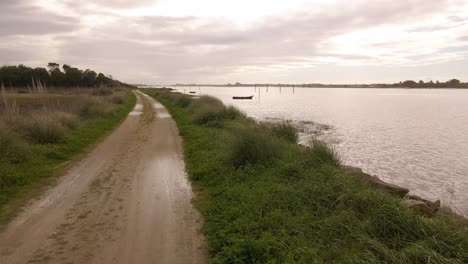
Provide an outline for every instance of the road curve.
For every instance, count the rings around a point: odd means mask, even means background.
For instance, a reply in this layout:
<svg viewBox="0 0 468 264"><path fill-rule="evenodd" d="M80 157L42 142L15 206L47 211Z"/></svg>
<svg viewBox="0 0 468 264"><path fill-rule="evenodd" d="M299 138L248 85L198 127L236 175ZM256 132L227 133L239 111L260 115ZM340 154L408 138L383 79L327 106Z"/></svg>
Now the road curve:
<svg viewBox="0 0 468 264"><path fill-rule="evenodd" d="M120 126L84 158L70 168L55 186L33 201L0 233L0 263L113 263L207 263L208 256L204 239L200 232L202 219L191 203L192 195L191 187L186 178L180 138L175 123L166 109L155 100L140 92L135 92L138 99L135 108Z"/></svg>

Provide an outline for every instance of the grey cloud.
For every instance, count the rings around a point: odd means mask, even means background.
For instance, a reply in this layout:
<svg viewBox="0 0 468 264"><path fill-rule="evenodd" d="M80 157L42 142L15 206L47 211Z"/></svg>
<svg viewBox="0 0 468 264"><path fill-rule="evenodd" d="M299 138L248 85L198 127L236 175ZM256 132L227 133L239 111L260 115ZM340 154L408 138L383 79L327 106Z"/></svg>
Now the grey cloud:
<svg viewBox="0 0 468 264"><path fill-rule="evenodd" d="M321 58L335 58L340 60L379 63L379 58L361 55L338 54L328 51L330 38L355 31L380 26L414 22L437 13L445 12L450 1L446 0L380 1L340 1L340 6L334 6L316 13L313 6L305 8L303 12L277 15L265 18L255 24L242 28L223 18L175 17L152 16L140 17L120 17L105 10L93 11L95 15L104 12L106 16L112 15L114 21L110 24L97 24L78 34L57 35L54 39L58 46L54 50L55 60L83 67L111 73L119 79L138 82L138 77L146 80L187 81L203 81L221 78L246 67L269 69L282 65L321 64ZM17 19L28 14L36 14L44 11L26 5L23 0L20 15L12 17L14 24L0 18L0 34L49 34L76 29L77 22L72 19L51 14L23 21L24 25ZM149 5L154 1L116 1L106 0L92 2L110 8L132 8L141 5ZM78 13L87 8L80 2L70 1L68 7ZM16 1L8 0L0 5L12 10L20 8ZM395 43L384 42L375 45L391 48ZM42 25L43 31L27 26L33 23ZM10 23L11 29L2 30L4 23ZM0 53L0 59L7 55Z"/></svg>
<svg viewBox="0 0 468 264"><path fill-rule="evenodd" d="M375 58L359 55L347 55L324 52L322 46L330 37L369 27L394 23L403 19L417 19L443 8L443 1L415 1L410 4L389 2L384 6L366 3L354 4L345 9L330 10L322 15L307 12L266 18L250 28L240 29L226 20L213 20L207 21L194 17L158 17L122 18L111 26L99 29L101 33L106 32L98 38L83 38L66 40L61 48L62 56L69 56L71 60L78 60L86 57L95 58L95 62L106 59L113 60L118 64L130 64L142 71L152 72L167 79L188 78L195 78L201 74L206 75L222 72L229 73L240 67L269 67L280 64L287 65L313 61L325 57L331 57L345 60L368 61L376 61ZM418 8L424 4L425 8Z"/></svg>
<svg viewBox="0 0 468 264"><path fill-rule="evenodd" d="M67 32L74 30L78 28L78 20L68 17L62 16L48 12L23 0L14 1L10 0L4 1L0 1L0 9L2 13L0 17L0 36L19 35L39 35L56 33Z"/></svg>
<svg viewBox="0 0 468 264"><path fill-rule="evenodd" d="M31 52L32 51L19 49L5 48L0 47L0 65L6 65L24 63L27 61L31 60L31 58L35 55Z"/></svg>

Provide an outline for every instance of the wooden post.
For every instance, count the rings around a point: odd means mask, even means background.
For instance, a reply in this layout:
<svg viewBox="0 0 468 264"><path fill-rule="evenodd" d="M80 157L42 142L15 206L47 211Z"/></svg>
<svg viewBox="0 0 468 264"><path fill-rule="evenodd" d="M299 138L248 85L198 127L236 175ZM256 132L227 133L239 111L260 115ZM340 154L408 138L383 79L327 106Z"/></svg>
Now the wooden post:
<svg viewBox="0 0 468 264"><path fill-rule="evenodd" d="M258 92L258 100L260 103L261 94L261 90L259 87Z"/></svg>

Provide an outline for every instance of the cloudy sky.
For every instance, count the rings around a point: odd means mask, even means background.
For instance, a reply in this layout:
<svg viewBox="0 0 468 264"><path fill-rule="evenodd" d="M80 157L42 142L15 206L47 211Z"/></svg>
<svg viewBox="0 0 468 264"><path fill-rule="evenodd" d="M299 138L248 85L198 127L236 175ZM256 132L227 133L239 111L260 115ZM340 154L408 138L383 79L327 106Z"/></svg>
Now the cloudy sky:
<svg viewBox="0 0 468 264"><path fill-rule="evenodd" d="M126 82L160 84L180 82L212 83L243 82L284 82L295 83L312 82L335 83L392 82L406 79L443 80L458 78L468 82L468 0L221 0L0 0L0 64L7 65L20 63L33 66L44 66L51 61L104 72Z"/></svg>

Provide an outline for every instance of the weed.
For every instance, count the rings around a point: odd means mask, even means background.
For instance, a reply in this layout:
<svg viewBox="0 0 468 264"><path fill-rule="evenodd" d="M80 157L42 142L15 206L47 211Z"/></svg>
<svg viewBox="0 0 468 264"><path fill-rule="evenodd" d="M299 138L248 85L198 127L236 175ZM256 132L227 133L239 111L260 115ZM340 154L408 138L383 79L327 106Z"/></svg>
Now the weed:
<svg viewBox="0 0 468 264"><path fill-rule="evenodd" d="M0 161L14 163L18 163L23 161L27 159L31 155L31 151L29 146L20 136L20 135L0 124Z"/></svg>
<svg viewBox="0 0 468 264"><path fill-rule="evenodd" d="M288 142L296 144L298 141L298 133L296 129L291 123L287 122L282 122L280 123L275 123L271 125L271 132L272 130L274 136L281 139L288 141Z"/></svg>

